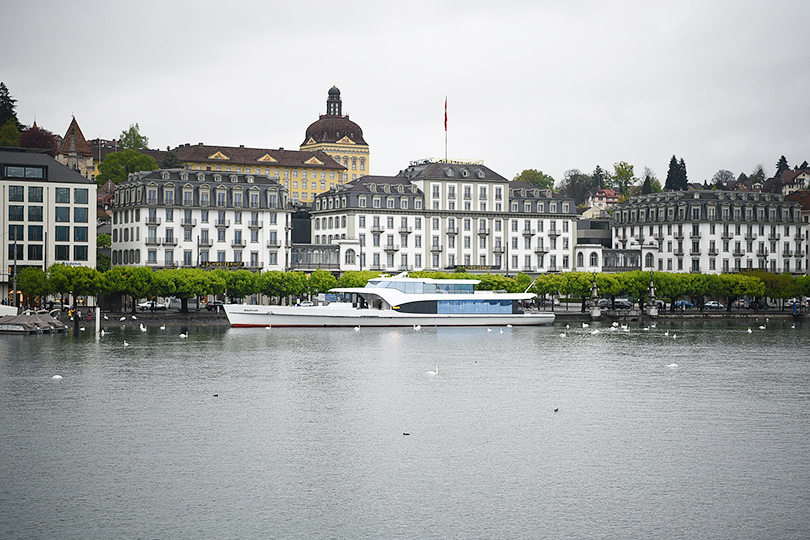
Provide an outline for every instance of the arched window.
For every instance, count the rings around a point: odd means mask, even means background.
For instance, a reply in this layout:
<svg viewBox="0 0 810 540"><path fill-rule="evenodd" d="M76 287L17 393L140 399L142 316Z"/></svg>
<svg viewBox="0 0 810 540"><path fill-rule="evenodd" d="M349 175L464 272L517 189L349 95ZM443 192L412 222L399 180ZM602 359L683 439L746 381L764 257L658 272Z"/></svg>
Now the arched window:
<svg viewBox="0 0 810 540"><path fill-rule="evenodd" d="M346 251L345 258L345 264L350 265L354 265L355 263L355 251L350 249Z"/></svg>
<svg viewBox="0 0 810 540"><path fill-rule="evenodd" d="M360 170L365 171L366 166L366 162L365 158L360 157Z"/></svg>
<svg viewBox="0 0 810 540"><path fill-rule="evenodd" d="M356 170L357 168L357 159L358 158L354 157L352 159L352 170Z"/></svg>
<svg viewBox="0 0 810 540"><path fill-rule="evenodd" d="M581 252L577 254L577 266L580 267L584 266L584 256L582 252Z"/></svg>
<svg viewBox="0 0 810 540"><path fill-rule="evenodd" d="M594 252L595 253L591 253L590 258L590 266L595 267L599 266L598 259L599 259L598 254Z"/></svg>
<svg viewBox="0 0 810 540"><path fill-rule="evenodd" d="M654 258L652 253L647 253L645 257L645 267L651 268L654 264Z"/></svg>

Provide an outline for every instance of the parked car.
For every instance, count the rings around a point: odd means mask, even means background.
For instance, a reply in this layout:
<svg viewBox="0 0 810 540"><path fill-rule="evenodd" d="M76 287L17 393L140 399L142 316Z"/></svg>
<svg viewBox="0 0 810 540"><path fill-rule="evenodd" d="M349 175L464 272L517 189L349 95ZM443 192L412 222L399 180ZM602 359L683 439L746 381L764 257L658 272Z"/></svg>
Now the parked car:
<svg viewBox="0 0 810 540"><path fill-rule="evenodd" d="M63 305L60 301L49 301L45 303L45 308L49 311L56 309L63 311L68 311L71 307L67 305Z"/></svg>
<svg viewBox="0 0 810 540"><path fill-rule="evenodd" d="M310 307L314 306L313 302L308 300L304 300L306 301L302 301L300 304L301 307Z"/></svg>
<svg viewBox="0 0 810 540"><path fill-rule="evenodd" d="M170 298L168 307L172 309L177 309L177 310L181 309L181 298ZM188 310L195 310L199 308L198 299L195 297L188 299Z"/></svg>
<svg viewBox="0 0 810 540"><path fill-rule="evenodd" d="M207 304L206 306L206 310L209 311L219 311L224 306L224 302L216 300L217 301L212 301Z"/></svg>
<svg viewBox="0 0 810 540"><path fill-rule="evenodd" d="M694 308L694 304L690 302L682 300L678 300L675 304L675 308L678 309L690 309Z"/></svg>
<svg viewBox="0 0 810 540"><path fill-rule="evenodd" d="M772 307L765 302L756 300L752 300L746 305L747 309L760 310L769 309Z"/></svg>
<svg viewBox="0 0 810 540"><path fill-rule="evenodd" d="M613 303L613 309L633 309L633 304L630 300L624 299L615 299Z"/></svg>
<svg viewBox="0 0 810 540"><path fill-rule="evenodd" d="M167 308L166 303L159 303L155 301L147 301L138 304L137 309L141 311L152 310L166 310Z"/></svg>
<svg viewBox="0 0 810 540"><path fill-rule="evenodd" d="M720 310L725 309L725 306L721 303L717 301L709 301L704 304L704 308L707 309L716 309Z"/></svg>

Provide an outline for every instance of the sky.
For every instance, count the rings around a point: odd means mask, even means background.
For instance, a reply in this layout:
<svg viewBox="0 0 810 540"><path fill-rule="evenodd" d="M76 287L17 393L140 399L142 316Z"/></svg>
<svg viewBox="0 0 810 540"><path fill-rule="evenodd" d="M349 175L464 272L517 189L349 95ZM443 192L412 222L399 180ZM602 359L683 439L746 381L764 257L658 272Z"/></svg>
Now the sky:
<svg viewBox="0 0 810 540"><path fill-rule="evenodd" d="M569 0L433 1L235 2L148 0L135 3L83 1L3 0L4 19L19 23L3 25L7 53L0 56L0 78L17 102L17 118L63 135L74 114L86 138L115 138L136 122L154 150L190 144L298 149L308 126L325 112L327 93L333 84L340 88L344 113L361 126L370 150L371 173L392 176L415 160L446 155L452 159L475 159L509 179L526 169L539 169L560 181L568 170L612 169L614 162L630 162L639 178L648 166L663 183L672 154L685 160L690 182L709 181L719 168L748 174L760 163L771 176L779 156L785 155L791 167L810 159L808 128L810 117L810 1L683 0L674 2ZM443 128L446 98L449 130Z"/></svg>

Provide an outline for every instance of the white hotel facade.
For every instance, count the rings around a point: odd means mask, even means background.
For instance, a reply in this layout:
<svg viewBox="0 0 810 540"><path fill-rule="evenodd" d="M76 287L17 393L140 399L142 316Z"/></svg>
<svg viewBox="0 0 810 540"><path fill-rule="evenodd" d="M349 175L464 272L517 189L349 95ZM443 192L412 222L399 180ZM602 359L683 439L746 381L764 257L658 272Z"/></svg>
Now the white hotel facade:
<svg viewBox="0 0 810 540"><path fill-rule="evenodd" d="M340 244L340 270L376 270L392 272L408 270L451 270L459 266L475 271L491 271L514 275L520 272L532 274L573 270L576 217L574 201L524 182L510 181L479 163L426 161L415 162L395 176L365 176L317 196L313 210L312 239L314 245Z"/></svg>
<svg viewBox="0 0 810 540"><path fill-rule="evenodd" d="M290 213L286 188L276 179L259 175L225 172L173 169L130 174L129 179L116 187L113 209L112 230L112 266L148 266L156 269L163 268L210 266L241 267L254 271L283 270L288 268Z"/></svg>
<svg viewBox="0 0 810 540"><path fill-rule="evenodd" d="M754 269L768 272L802 274L807 272L808 252L808 225L801 219L801 205L785 199L781 194L706 190L658 193L636 196L617 206L614 216L613 247L617 249L641 249L642 269L673 272L718 273L737 272Z"/></svg>
<svg viewBox="0 0 810 540"><path fill-rule="evenodd" d="M96 268L97 239L96 228L96 184L78 173L43 153L17 149L5 148L0 150L0 224L3 248L0 252L0 285L3 299L7 299L13 287L13 268L37 267L44 269L56 263Z"/></svg>

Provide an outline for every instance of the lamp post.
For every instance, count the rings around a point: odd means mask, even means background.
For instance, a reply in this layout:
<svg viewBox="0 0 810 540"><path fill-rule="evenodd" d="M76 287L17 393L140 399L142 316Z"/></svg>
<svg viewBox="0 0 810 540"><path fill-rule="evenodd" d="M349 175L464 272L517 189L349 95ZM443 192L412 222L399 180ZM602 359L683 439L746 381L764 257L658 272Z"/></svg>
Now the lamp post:
<svg viewBox="0 0 810 540"><path fill-rule="evenodd" d="M601 309L598 304L598 288L596 278L597 273L593 272L592 290L590 312L592 319L599 319L601 316Z"/></svg>
<svg viewBox="0 0 810 540"><path fill-rule="evenodd" d="M656 318L658 314L658 307L657 302L655 297L654 274L652 270L651 269L650 273L649 298L648 313L651 318Z"/></svg>

